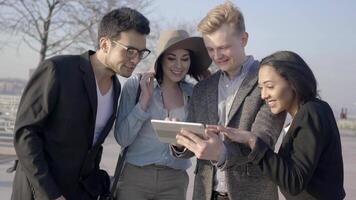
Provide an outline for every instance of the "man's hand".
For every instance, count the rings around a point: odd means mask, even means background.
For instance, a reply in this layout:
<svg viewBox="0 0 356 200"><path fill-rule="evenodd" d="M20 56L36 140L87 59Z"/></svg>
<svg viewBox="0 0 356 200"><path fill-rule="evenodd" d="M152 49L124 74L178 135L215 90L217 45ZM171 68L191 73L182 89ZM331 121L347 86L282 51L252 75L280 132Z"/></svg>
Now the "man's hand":
<svg viewBox="0 0 356 200"><path fill-rule="evenodd" d="M149 73L144 73L141 78L139 87L141 87L141 92L139 100L139 103L141 107L144 111L146 111L153 93L153 82L155 74L154 72L147 72Z"/></svg>
<svg viewBox="0 0 356 200"><path fill-rule="evenodd" d="M219 158L220 153L223 151L223 141L219 138L218 131L216 128L207 128L205 131L205 138L202 138L198 136L192 132L184 130L182 130L176 137L178 146L179 145L180 145L184 146L194 153L197 158L207 160L217 161Z"/></svg>

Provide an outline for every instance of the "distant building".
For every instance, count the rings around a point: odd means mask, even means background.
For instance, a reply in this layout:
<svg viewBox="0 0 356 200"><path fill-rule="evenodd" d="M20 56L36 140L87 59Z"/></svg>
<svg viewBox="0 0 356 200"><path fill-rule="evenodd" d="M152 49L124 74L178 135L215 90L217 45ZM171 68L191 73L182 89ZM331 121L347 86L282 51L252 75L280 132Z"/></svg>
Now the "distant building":
<svg viewBox="0 0 356 200"><path fill-rule="evenodd" d="M19 95L0 95L0 112L3 114L8 113L17 115L16 114L17 110L20 100L21 96Z"/></svg>
<svg viewBox="0 0 356 200"><path fill-rule="evenodd" d="M26 80L14 78L0 78L0 136L8 136L12 137L12 136L14 132L14 128L16 117L17 111L21 97L22 94L24 89L27 82Z"/></svg>
<svg viewBox="0 0 356 200"><path fill-rule="evenodd" d="M340 119L345 119L346 121L347 117L347 108L341 108Z"/></svg>
<svg viewBox="0 0 356 200"><path fill-rule="evenodd" d="M14 116L6 115L0 115L0 136L12 136L14 132L15 121L15 117Z"/></svg>
<svg viewBox="0 0 356 200"><path fill-rule="evenodd" d="M0 135L4 135L11 136L14 132L14 128L16 116L17 111L21 96L19 95L0 95Z"/></svg>
<svg viewBox="0 0 356 200"><path fill-rule="evenodd" d="M1 78L0 81L0 96L1 94L14 95L21 95L27 82L26 80L20 79L5 78Z"/></svg>

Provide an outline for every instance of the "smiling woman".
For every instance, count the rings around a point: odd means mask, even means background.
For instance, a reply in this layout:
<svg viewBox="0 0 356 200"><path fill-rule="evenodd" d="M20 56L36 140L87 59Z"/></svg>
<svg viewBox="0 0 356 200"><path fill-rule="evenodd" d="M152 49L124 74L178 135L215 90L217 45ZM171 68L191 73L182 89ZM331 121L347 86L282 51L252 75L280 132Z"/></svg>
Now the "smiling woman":
<svg viewBox="0 0 356 200"><path fill-rule="evenodd" d="M190 75L198 81L203 76L203 72L207 70L211 62L201 37L190 37L186 31L182 30L169 30L161 33L158 44L157 55L154 65L155 72L146 73L141 76L134 76L127 80L123 88L116 125L115 136L119 144L123 147L128 148L126 159L127 164L123 170L118 189L119 199L128 200L134 199L141 200L152 199L154 195L156 200L175 199L180 200L185 198L189 179L185 170L191 165L190 160L176 158L171 155L169 144L161 142L153 128L151 123L151 119L156 119L163 120L167 118L171 120L186 121L189 101L192 94L193 85L185 81L186 75ZM139 87L141 91L138 102L135 102L136 96L134 95ZM135 180L141 179L139 183Z"/></svg>
<svg viewBox="0 0 356 200"><path fill-rule="evenodd" d="M271 108L272 113L277 114L287 109L289 113L295 114L298 108L298 103L292 88L285 79L278 75L278 73L273 67L266 65L260 69L259 74L259 87L261 91L261 98L265 100L267 105Z"/></svg>
<svg viewBox="0 0 356 200"><path fill-rule="evenodd" d="M280 186L281 192L285 195L287 199L331 199L336 200L345 198L345 192L343 186L343 163L339 131L332 111L329 105L325 102L317 98L317 89L315 77L309 67L300 56L293 52L286 51L282 51L273 54L265 58L261 61L261 65L259 73L259 86L261 90L261 96L274 114L286 111L292 116L293 120L288 131L284 137L282 144L277 154L267 145L260 139L251 132L230 128L216 127L233 141L246 144L250 147L252 151L249 155L249 162L259 166L262 172Z"/></svg>

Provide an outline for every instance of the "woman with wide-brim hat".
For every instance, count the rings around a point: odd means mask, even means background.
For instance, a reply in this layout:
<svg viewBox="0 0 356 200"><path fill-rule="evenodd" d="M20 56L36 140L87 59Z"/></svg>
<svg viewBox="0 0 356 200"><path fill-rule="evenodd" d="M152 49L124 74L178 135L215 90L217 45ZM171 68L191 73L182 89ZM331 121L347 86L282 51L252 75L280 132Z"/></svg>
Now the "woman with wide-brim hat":
<svg viewBox="0 0 356 200"><path fill-rule="evenodd" d="M185 170L191 166L190 160L176 158L171 155L169 144L160 141L152 127L150 119L175 119L179 121L185 121L187 117L189 99L192 93L193 88L193 84L186 82L185 78L187 74L199 81L203 76L210 65L211 61L205 47L201 37L190 37L186 31L182 30L169 30L161 33L157 47L157 57L154 63L154 72L134 76L127 80L123 88L115 130L115 137L122 148L128 147L128 151L126 157L126 163L119 181L117 190L118 194L118 199L123 200L127 199L144 200L152 199L157 200L176 199L178 200L185 199L189 178ZM138 101L136 102L137 93L139 86L141 90Z"/></svg>

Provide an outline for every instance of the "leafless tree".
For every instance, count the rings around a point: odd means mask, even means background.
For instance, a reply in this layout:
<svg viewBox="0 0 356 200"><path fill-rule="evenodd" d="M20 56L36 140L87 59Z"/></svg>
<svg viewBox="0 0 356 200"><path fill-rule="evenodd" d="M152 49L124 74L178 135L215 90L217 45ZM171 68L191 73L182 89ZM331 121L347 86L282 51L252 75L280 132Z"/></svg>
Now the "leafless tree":
<svg viewBox="0 0 356 200"><path fill-rule="evenodd" d="M87 0L83 1L78 1L79 4L77 8L77 13L69 12L72 19L76 21L77 28L81 29L84 28L87 30L76 39L76 49L83 50L90 48L95 48L97 45L97 35L98 25L100 21L102 16L107 13L113 9L124 6L130 7L135 9L139 11L145 15L148 15L151 11L154 0ZM88 23L92 24L91 26L87 26ZM80 13L80 15L77 14Z"/></svg>
<svg viewBox="0 0 356 200"><path fill-rule="evenodd" d="M3 28L2 30L11 35L17 35L21 36L21 42L23 42L32 49L40 53L40 57L39 62L43 61L46 57L55 55L65 51L70 51L74 49L95 48L96 44L96 39L97 25L103 15L113 9L122 6L130 6L144 13L149 11L150 6L154 0L0 0L0 24Z"/></svg>
<svg viewBox="0 0 356 200"><path fill-rule="evenodd" d="M115 8L125 6L133 8L144 14L145 16L149 15L152 11L154 6L154 0L93 0L82 2L80 7L84 10L80 12L84 14L82 15L73 14L71 18L75 19L77 23L79 28L84 25L84 28L89 20L93 25L86 29L86 30L76 41L76 45L70 50L77 52L83 51L88 48L95 49L97 45L97 33L99 22L104 14ZM147 41L147 46L152 52L150 56L146 59L140 62L137 72L144 72L149 70L155 57L155 51L154 51L160 30L159 19L155 19L149 18L150 22L151 33L149 35Z"/></svg>
<svg viewBox="0 0 356 200"><path fill-rule="evenodd" d="M2 26L7 33L20 35L22 37L22 41L28 45L32 49L40 53L40 62L45 59L46 56L50 56L62 51L71 45L72 41L82 33L78 32L67 32L71 23L69 18L68 20L63 12L64 8L71 6L72 1L50 0L6 0L1 7L2 17L0 22Z"/></svg>

